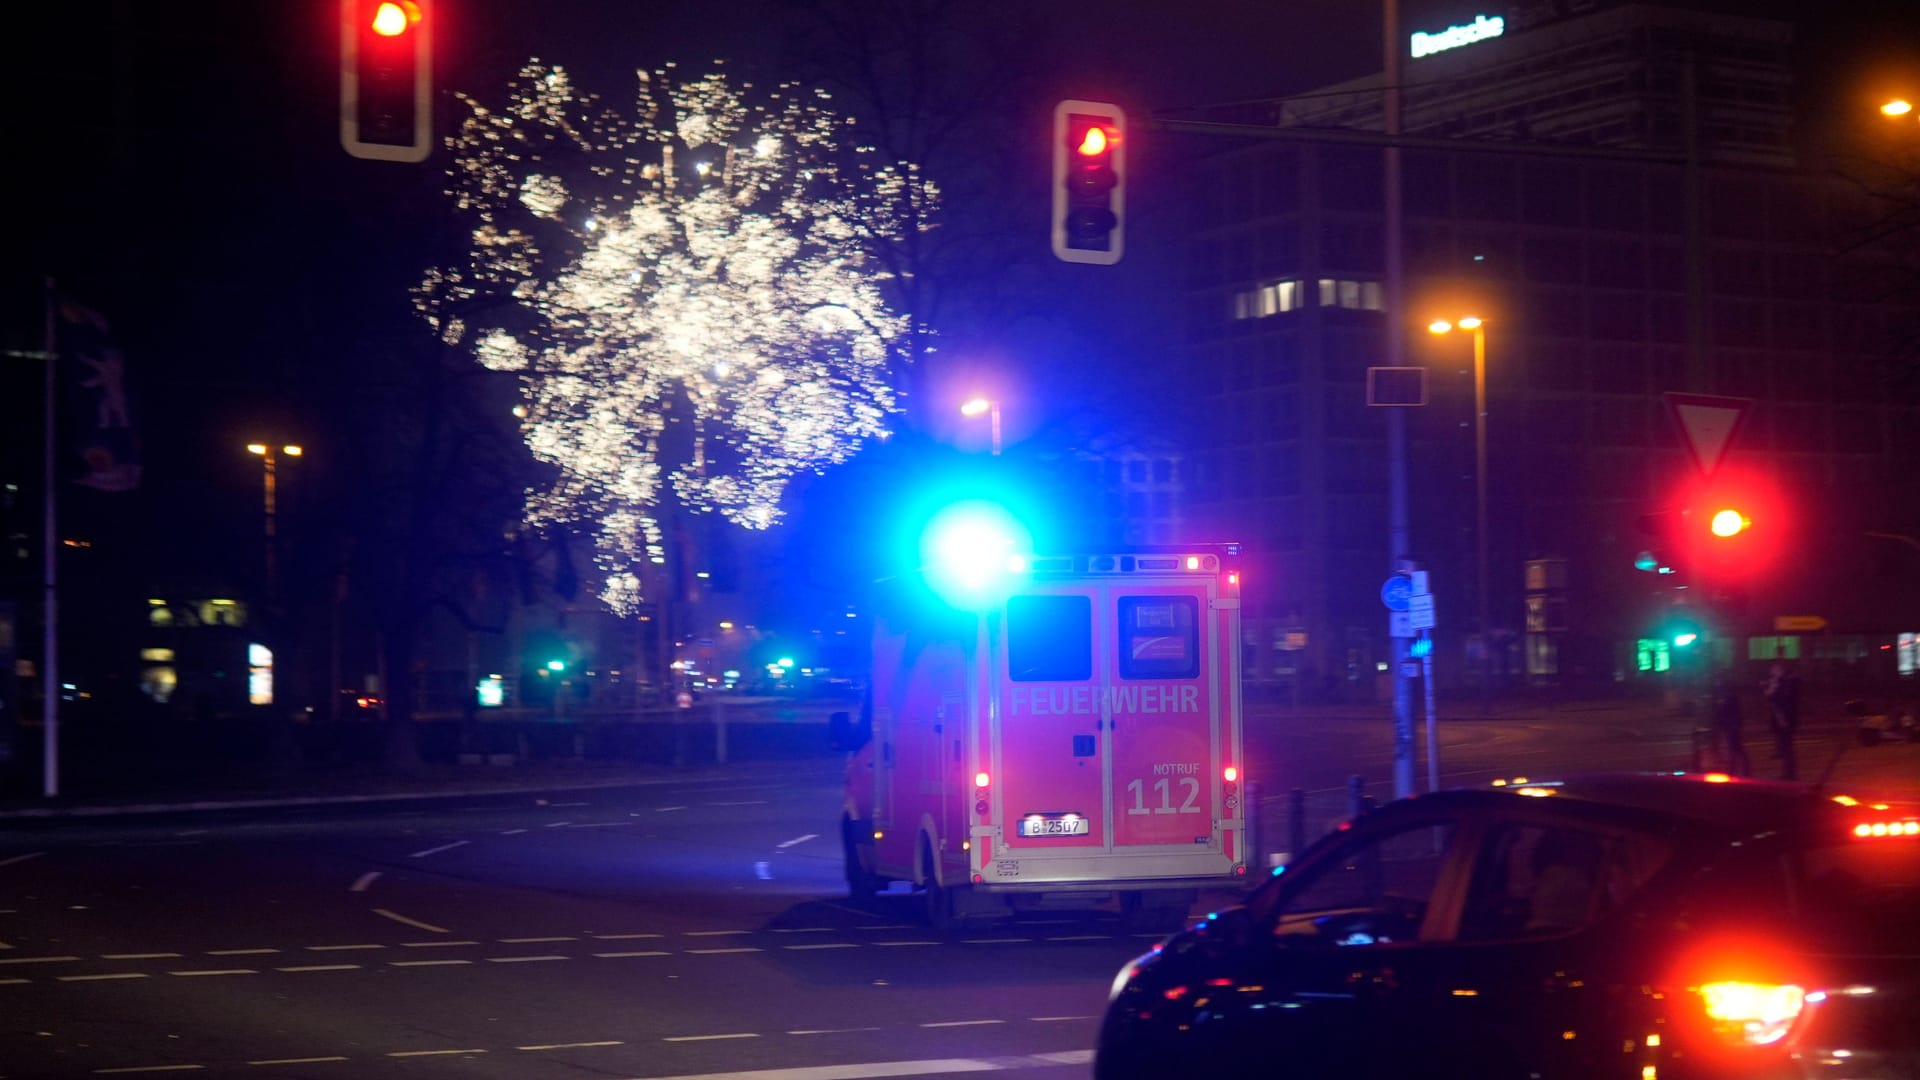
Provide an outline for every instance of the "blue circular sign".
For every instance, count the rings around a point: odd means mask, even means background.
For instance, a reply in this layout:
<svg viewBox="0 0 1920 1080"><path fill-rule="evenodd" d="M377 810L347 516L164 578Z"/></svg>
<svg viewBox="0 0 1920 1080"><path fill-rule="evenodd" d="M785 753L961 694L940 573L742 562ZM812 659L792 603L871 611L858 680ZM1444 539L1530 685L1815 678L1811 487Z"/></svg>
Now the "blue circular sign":
<svg viewBox="0 0 1920 1080"><path fill-rule="evenodd" d="M1411 608L1412 580L1409 575L1396 574L1386 579L1381 586L1380 594L1383 603L1390 611L1405 612Z"/></svg>

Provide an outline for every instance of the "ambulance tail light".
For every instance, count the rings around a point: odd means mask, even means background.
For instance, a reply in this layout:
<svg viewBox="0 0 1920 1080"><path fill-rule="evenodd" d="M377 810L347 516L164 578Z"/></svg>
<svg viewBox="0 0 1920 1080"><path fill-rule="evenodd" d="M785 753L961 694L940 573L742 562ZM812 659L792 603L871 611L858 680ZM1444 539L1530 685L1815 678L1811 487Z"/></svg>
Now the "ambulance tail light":
<svg viewBox="0 0 1920 1080"><path fill-rule="evenodd" d="M977 797L974 805L975 813L984 817L989 813L990 805L988 794L991 781L990 775L985 771L980 771L975 774L974 781Z"/></svg>
<svg viewBox="0 0 1920 1080"><path fill-rule="evenodd" d="M1223 795L1225 808L1230 812L1237 810L1240 805L1238 786L1240 775L1237 766L1229 764L1223 768Z"/></svg>
<svg viewBox="0 0 1920 1080"><path fill-rule="evenodd" d="M988 773L984 771L976 772L974 780L975 785L977 789L985 789L990 785L991 779Z"/></svg>

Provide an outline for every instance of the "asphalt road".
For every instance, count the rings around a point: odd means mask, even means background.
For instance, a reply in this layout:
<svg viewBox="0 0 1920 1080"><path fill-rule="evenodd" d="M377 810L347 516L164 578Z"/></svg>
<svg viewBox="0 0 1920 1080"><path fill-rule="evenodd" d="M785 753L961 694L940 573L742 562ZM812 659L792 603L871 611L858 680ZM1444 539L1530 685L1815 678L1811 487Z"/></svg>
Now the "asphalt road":
<svg viewBox="0 0 1920 1080"><path fill-rule="evenodd" d="M928 930L911 895L885 895L868 905L845 902L837 842L838 764L824 759L752 765L626 787L363 804L8 823L0 832L0 1079L179 1074L262 1078L677 1077L784 1080L995 1074L1056 1080L1086 1075L1094 1029L1112 973L1151 943L1102 910L1061 910L953 934ZM1569 769L1677 767L1690 749L1690 725L1668 718L1621 714L1442 724L1441 771L1448 782ZM1372 791L1390 794L1391 729L1380 720L1312 718L1260 710L1247 767L1268 782L1267 817L1297 785L1321 808L1340 805L1347 776L1368 773ZM1873 783L1876 768L1908 798L1920 744L1847 751L1847 782ZM1844 744L1845 727L1810 725L1806 762L1825 763L1812 747Z"/></svg>

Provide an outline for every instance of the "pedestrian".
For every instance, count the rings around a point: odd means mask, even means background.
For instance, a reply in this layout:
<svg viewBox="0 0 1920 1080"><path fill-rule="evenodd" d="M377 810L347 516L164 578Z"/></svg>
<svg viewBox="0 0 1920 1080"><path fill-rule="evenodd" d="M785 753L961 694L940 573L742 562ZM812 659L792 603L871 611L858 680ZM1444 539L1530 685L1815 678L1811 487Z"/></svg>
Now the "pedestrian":
<svg viewBox="0 0 1920 1080"><path fill-rule="evenodd" d="M1715 730L1722 744L1724 756L1723 767L1728 774L1744 777L1752 774L1751 761L1745 746L1742 732L1743 718L1738 693L1731 678L1723 672L1715 674L1712 684L1711 714Z"/></svg>
<svg viewBox="0 0 1920 1080"><path fill-rule="evenodd" d="M1797 763L1795 749L1799 712L1800 683L1798 675L1784 662L1777 660L1771 664L1768 677L1763 683L1762 689L1768 711L1768 722L1774 739L1775 755L1779 761L1782 779L1792 780L1797 778Z"/></svg>

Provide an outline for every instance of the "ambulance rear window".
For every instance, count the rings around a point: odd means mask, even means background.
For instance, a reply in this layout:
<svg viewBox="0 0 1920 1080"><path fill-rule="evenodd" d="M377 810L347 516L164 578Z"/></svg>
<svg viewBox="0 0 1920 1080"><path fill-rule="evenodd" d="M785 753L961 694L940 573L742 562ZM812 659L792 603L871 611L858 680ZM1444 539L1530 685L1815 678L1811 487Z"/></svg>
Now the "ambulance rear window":
<svg viewBox="0 0 1920 1080"><path fill-rule="evenodd" d="M1197 602L1192 596L1133 596L1119 598L1119 660L1121 676L1127 679L1154 679L1191 678L1198 675Z"/></svg>
<svg viewBox="0 0 1920 1080"><path fill-rule="evenodd" d="M1007 643L1010 679L1014 681L1083 681L1092 677L1092 626L1091 599L1083 595L1020 595L1010 597L1007 606Z"/></svg>

